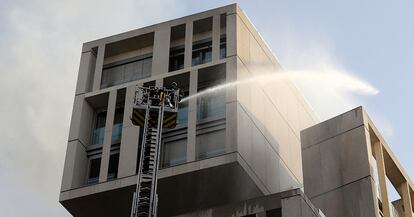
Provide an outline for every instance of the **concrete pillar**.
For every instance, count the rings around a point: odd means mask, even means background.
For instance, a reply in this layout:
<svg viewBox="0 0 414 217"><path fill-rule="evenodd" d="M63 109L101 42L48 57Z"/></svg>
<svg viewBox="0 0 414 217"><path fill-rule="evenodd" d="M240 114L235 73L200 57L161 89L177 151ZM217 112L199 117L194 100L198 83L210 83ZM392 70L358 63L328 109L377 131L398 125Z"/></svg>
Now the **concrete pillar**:
<svg viewBox="0 0 414 217"><path fill-rule="evenodd" d="M170 42L170 36L171 28L165 26L161 26L160 28L155 31L154 38L153 54L152 69L152 76L160 74L167 73L168 71L169 58Z"/></svg>
<svg viewBox="0 0 414 217"><path fill-rule="evenodd" d="M193 35L193 22L191 21L186 23L185 36L185 45L184 64L184 68L191 67L192 57L192 53Z"/></svg>
<svg viewBox="0 0 414 217"><path fill-rule="evenodd" d="M85 184L85 178L88 163L86 151L85 147L81 144L79 140L75 140L73 141L69 141L67 146L65 162L64 167L64 171L62 181L61 191L71 190L71 189L80 187Z"/></svg>
<svg viewBox="0 0 414 217"><path fill-rule="evenodd" d="M237 148L237 91L237 87L235 86L226 89L226 137L225 152L227 153L235 151ZM226 83L232 82L237 80L237 59L234 55L233 57L227 59L226 70Z"/></svg>
<svg viewBox="0 0 414 217"><path fill-rule="evenodd" d="M135 94L135 90L136 86L128 86L126 90L124 109L122 136L120 150L120 154L118 172L118 178L127 177L136 174L137 159L139 138L140 127L133 125L130 119L132 115L133 106L133 102ZM138 86L142 86L141 82Z"/></svg>
<svg viewBox="0 0 414 217"><path fill-rule="evenodd" d="M213 16L212 35L212 62L218 61L220 57L220 15L216 15L214 16Z"/></svg>
<svg viewBox="0 0 414 217"><path fill-rule="evenodd" d="M112 131L114 119L115 111L116 104L117 90L112 90L109 95L108 105L107 110L107 114L105 126L105 131L103 145L102 149L101 164L100 171L99 182L103 182L107 181L107 179L109 163L112 135Z"/></svg>
<svg viewBox="0 0 414 217"><path fill-rule="evenodd" d="M68 140L70 141L74 140L79 139L81 123L82 121L82 112L84 108L83 108L85 105L85 99L84 94L76 96L75 95L72 112L70 127Z"/></svg>
<svg viewBox="0 0 414 217"><path fill-rule="evenodd" d="M377 141L374 145L375 156L377 163L377 168L379 180L379 184L381 195L382 204L384 217L391 217L391 209L388 194L386 182L386 175L384 158L383 153L383 148L381 143Z"/></svg>
<svg viewBox="0 0 414 217"><path fill-rule="evenodd" d="M79 68L76 90L75 94L77 95L85 93L89 91L90 90L91 76L91 74L94 72L91 70L95 69L96 59L96 58L92 50L88 50L90 51L83 52L81 55L80 65Z"/></svg>
<svg viewBox="0 0 414 217"><path fill-rule="evenodd" d="M196 135L197 113L197 98L193 98L189 100L188 105L188 122L187 143L187 152L186 159L187 157L187 162L195 161L196 157ZM198 70L194 70L190 72L190 76L189 93L190 96L197 93L198 79Z"/></svg>
<svg viewBox="0 0 414 217"><path fill-rule="evenodd" d="M96 91L100 89L102 73L104 59L105 49L105 44L101 44L103 45L99 45L97 53L96 63L94 75L92 89L92 91Z"/></svg>
<svg viewBox="0 0 414 217"><path fill-rule="evenodd" d="M226 56L228 57L236 55L237 45L237 27L236 29L237 23L237 15L235 14L229 14L231 15L227 15L227 19L226 24L227 22L226 35L226 47L227 45L226 54L227 52Z"/></svg>
<svg viewBox="0 0 414 217"><path fill-rule="evenodd" d="M413 217L412 204L412 202L410 192L410 188L408 183L407 181L403 183L402 183L400 187L400 191L402 192L402 197L404 208L404 217Z"/></svg>

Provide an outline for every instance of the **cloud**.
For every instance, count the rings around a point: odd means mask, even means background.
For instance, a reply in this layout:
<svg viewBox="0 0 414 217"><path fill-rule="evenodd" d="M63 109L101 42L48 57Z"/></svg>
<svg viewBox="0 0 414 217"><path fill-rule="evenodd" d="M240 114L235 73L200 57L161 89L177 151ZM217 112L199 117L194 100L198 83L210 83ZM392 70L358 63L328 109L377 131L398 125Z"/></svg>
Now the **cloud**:
<svg viewBox="0 0 414 217"><path fill-rule="evenodd" d="M0 45L2 49L0 56L0 97L2 101L0 108L0 138L2 138L2 150L0 154L0 205L0 216L70 216L58 203L58 197L60 186L69 125L82 43L91 40L129 30L175 17L180 12L174 8L175 1L141 1L129 0L122 3L107 0L103 1L54 1L38 0L24 1L5 1L0 10Z"/></svg>

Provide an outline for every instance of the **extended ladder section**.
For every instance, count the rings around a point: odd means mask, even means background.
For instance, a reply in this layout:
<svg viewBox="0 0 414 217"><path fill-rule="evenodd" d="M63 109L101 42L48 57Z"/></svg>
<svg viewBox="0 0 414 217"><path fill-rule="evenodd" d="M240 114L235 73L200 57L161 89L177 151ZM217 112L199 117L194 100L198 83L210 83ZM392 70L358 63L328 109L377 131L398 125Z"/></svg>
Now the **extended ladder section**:
<svg viewBox="0 0 414 217"><path fill-rule="evenodd" d="M179 90L170 90L158 87L138 87L135 96L133 113L131 119L134 125L138 125L143 127L143 133L139 163L138 177L136 189L134 193L131 213L131 217L155 217L157 209L157 176L161 144L162 127L175 128L178 106L179 94ZM166 121L163 120L166 115Z"/></svg>

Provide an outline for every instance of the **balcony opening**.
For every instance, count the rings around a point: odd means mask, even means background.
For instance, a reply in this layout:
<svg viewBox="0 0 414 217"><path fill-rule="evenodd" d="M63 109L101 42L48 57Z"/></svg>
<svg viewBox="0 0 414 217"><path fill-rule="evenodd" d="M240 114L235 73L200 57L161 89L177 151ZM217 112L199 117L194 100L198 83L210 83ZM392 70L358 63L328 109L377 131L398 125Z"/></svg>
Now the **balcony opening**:
<svg viewBox="0 0 414 217"><path fill-rule="evenodd" d="M171 28L170 47L169 68L169 72L179 70L184 68L184 64L185 42L185 34L186 28L185 23L181 25L175 26Z"/></svg>
<svg viewBox="0 0 414 217"><path fill-rule="evenodd" d="M226 103L226 90L218 90L220 91L215 91L197 98L197 119L196 142L197 159L202 159L220 155L224 153L225 141L225 125ZM225 64L221 64L201 69L198 72L198 93L207 89L224 83L226 79Z"/></svg>
<svg viewBox="0 0 414 217"><path fill-rule="evenodd" d="M101 162L102 148L104 141L105 130L107 117L107 110L109 95L109 93L105 93L86 98L87 103L90 107L90 111L88 113L85 117L91 117L89 122L91 127L90 141L86 148L88 162L87 167L86 184L95 184L99 182L99 177Z"/></svg>
<svg viewBox="0 0 414 217"><path fill-rule="evenodd" d="M177 126L173 129L167 129L163 131L163 141L161 153L161 167L165 168L166 167L175 166L186 162L187 139L188 107L188 102L184 102L179 104L178 112L177 117ZM190 75L187 71L187 73L180 74L175 76L171 76L164 79L164 87L171 88L173 82L177 83L180 90L184 97L188 96L189 92L189 83Z"/></svg>
<svg viewBox="0 0 414 217"><path fill-rule="evenodd" d="M212 58L212 21L212 17L208 17L210 18L201 19L201 20L194 21L193 26L193 35L192 56L192 64L193 66L206 63L211 62Z"/></svg>
<svg viewBox="0 0 414 217"><path fill-rule="evenodd" d="M104 64L102 72L101 84L101 88L104 88L128 82L150 77L152 72L152 55L153 49L154 33L149 33L143 35L111 43L106 46L105 53Z"/></svg>

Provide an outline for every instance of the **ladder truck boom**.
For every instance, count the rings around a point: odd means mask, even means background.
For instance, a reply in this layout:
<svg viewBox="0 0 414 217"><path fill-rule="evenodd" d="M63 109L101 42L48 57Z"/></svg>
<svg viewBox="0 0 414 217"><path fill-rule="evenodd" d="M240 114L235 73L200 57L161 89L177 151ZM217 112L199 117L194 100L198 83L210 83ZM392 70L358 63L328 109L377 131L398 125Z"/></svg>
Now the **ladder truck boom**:
<svg viewBox="0 0 414 217"><path fill-rule="evenodd" d="M135 92L133 112L131 119L133 124L143 127L143 133L139 161L139 166L136 190L133 196L133 202L131 212L131 217L156 217L157 205L158 200L157 193L157 175L159 164L162 130L164 128L174 128L176 125L178 106L180 95L179 89L176 88L177 84L173 83L173 88L169 89L162 87L137 87Z"/></svg>

